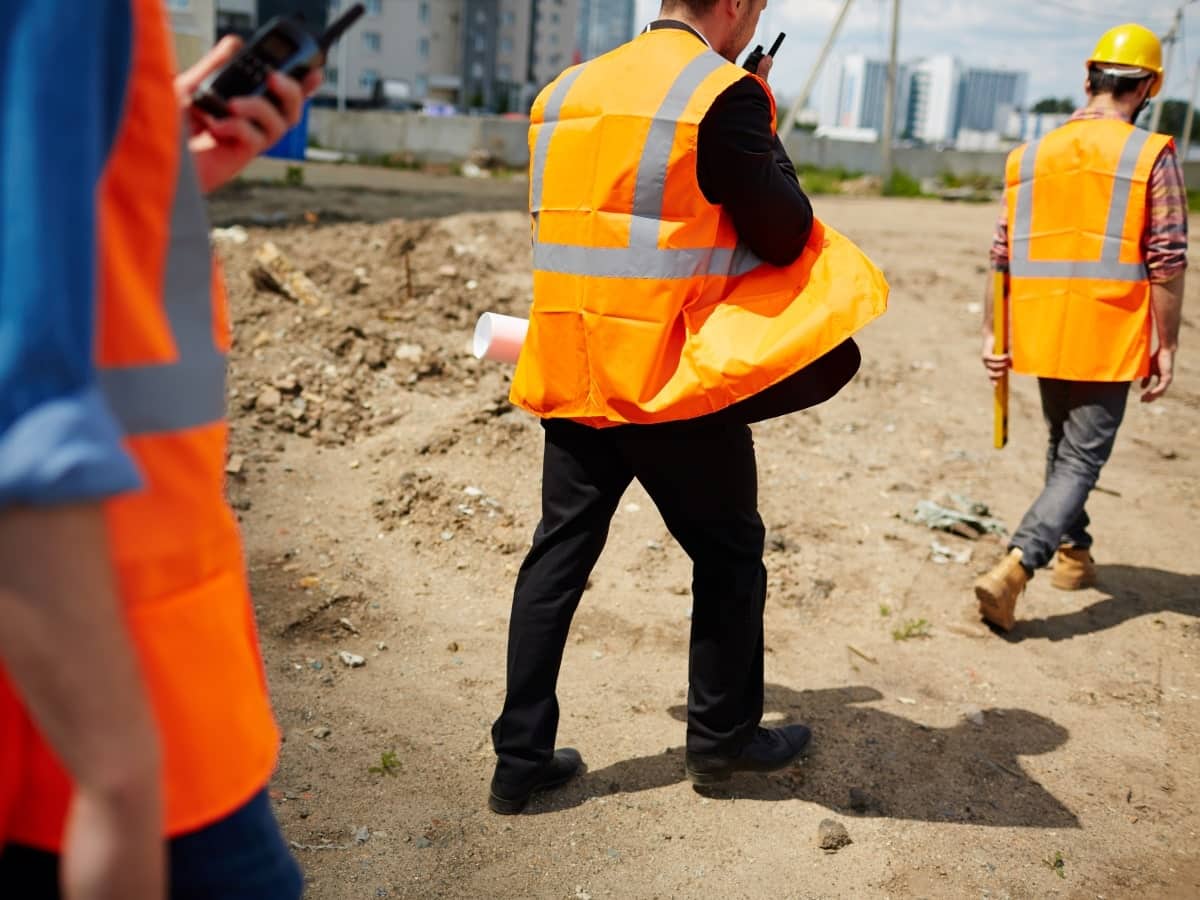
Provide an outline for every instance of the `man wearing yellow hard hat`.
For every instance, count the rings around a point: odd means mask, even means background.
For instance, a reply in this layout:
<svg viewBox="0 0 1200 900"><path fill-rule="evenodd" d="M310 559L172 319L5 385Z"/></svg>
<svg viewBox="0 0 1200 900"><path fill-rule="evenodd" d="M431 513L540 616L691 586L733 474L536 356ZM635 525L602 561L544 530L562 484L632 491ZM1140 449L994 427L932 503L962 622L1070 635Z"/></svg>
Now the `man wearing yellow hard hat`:
<svg viewBox="0 0 1200 900"><path fill-rule="evenodd" d="M1066 590L1086 588L1096 580L1085 502L1112 450L1132 382L1140 379L1143 403L1158 400L1171 384L1179 335L1187 244L1187 195L1171 137L1137 129L1132 122L1163 84L1162 49L1156 35L1137 24L1126 24L1104 33L1086 64L1088 104L1062 127L1012 152L1006 166L1006 207L998 225L992 249L993 269L1007 273L1011 354L994 352L992 280L985 305L983 362L994 383L1008 371L1037 376L1049 434L1045 486L1012 537L1006 558L974 583L981 616L1003 631L1014 627L1016 602L1036 570L1053 562L1052 586Z"/></svg>

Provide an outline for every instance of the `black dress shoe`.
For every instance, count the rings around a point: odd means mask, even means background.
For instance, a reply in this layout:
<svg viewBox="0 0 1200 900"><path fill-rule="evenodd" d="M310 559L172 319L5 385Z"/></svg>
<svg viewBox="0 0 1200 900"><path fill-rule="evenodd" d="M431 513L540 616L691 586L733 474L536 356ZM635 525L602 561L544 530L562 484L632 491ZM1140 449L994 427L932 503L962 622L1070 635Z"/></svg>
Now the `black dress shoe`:
<svg viewBox="0 0 1200 900"><path fill-rule="evenodd" d="M569 748L556 750L550 762L531 780L518 785L506 785L493 778L488 799L488 806L495 814L512 815L522 812L534 793L559 787L581 772L585 768L579 751Z"/></svg>
<svg viewBox="0 0 1200 900"><path fill-rule="evenodd" d="M685 756L685 766L688 779L695 785L707 785L728 780L734 772L773 772L788 767L806 752L811 738L811 730L806 726L798 724L770 729L759 727L751 740L737 755L727 756L687 752Z"/></svg>

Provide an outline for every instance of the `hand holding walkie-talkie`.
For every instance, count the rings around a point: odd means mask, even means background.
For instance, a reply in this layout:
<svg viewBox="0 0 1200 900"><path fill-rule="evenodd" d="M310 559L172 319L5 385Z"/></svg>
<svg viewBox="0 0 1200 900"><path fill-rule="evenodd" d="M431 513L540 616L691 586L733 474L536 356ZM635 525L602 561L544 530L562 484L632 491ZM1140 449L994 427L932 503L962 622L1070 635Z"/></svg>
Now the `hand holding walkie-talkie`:
<svg viewBox="0 0 1200 900"><path fill-rule="evenodd" d="M363 4L356 3L330 25L320 37L313 36L300 21L289 17L276 17L260 29L228 64L205 79L192 97L193 104L215 118L223 118L229 114L228 101L238 97L258 96L267 92L267 82L272 72L280 72L301 82L311 70L323 65L328 51L338 38L361 17L365 10Z"/></svg>
<svg viewBox="0 0 1200 900"><path fill-rule="evenodd" d="M787 34L781 32L770 49L769 53L764 53L764 49L762 45L757 45L747 57L742 67L753 74L757 74L758 68L764 56L770 56L773 60L780 48Z"/></svg>

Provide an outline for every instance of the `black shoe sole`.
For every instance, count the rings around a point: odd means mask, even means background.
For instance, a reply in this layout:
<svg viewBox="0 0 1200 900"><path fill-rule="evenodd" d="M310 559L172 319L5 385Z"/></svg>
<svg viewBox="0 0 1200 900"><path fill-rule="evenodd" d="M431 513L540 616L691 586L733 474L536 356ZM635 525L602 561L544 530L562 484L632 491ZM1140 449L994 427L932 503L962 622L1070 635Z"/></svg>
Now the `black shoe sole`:
<svg viewBox="0 0 1200 900"><path fill-rule="evenodd" d="M498 796L495 792L489 789L488 806L491 811L500 815L517 815L524 811L534 794L555 789L564 785L577 776L583 774L586 770L586 766L581 762L578 768L563 776L537 785L522 797L514 798L506 798Z"/></svg>
<svg viewBox="0 0 1200 900"><path fill-rule="evenodd" d="M754 773L767 774L780 771L790 767L806 756L811 745L811 738L805 745L784 761L775 764L754 766L742 765L732 762L728 765L708 770L700 770L694 769L685 761L685 770L688 781L692 784L698 786L708 786L729 781L732 776L737 773Z"/></svg>
<svg viewBox="0 0 1200 900"><path fill-rule="evenodd" d="M499 797L496 794L489 792L488 803L489 809L494 813L502 815L516 815L521 813L526 807L532 795L528 795L520 799L507 799Z"/></svg>

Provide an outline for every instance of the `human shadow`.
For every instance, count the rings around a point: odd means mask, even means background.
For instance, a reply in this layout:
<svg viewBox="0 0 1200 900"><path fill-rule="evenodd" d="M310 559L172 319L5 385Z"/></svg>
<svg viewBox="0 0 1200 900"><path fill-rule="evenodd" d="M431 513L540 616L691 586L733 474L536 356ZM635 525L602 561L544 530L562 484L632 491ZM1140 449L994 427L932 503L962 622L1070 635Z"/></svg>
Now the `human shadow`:
<svg viewBox="0 0 1200 900"><path fill-rule="evenodd" d="M1008 642L1017 643L1027 639L1064 640L1112 628L1138 616L1164 612L1173 612L1200 618L1200 575L1175 573L1156 569L1121 565L1097 566L1097 587L1109 596L1082 609L1038 619L1019 620L1011 631L1003 635Z"/></svg>
<svg viewBox="0 0 1200 900"><path fill-rule="evenodd" d="M800 800L815 803L846 816L876 817L993 826L1079 828L1077 817L1022 768L1018 756L1048 753L1066 742L1069 731L1049 719L1022 709L986 709L980 726L964 720L950 728L932 728L879 709L860 705L882 699L882 694L867 686L801 691L778 685L767 685L765 710L813 727L813 746L802 765L773 776L737 775L725 787L695 789L711 798L768 801ZM661 753L625 760L586 774L561 791L545 795L530 812L550 812L578 806L591 798L652 790L684 781L684 748L673 747ZM686 722L686 706L673 706L668 713Z"/></svg>

